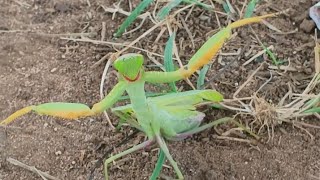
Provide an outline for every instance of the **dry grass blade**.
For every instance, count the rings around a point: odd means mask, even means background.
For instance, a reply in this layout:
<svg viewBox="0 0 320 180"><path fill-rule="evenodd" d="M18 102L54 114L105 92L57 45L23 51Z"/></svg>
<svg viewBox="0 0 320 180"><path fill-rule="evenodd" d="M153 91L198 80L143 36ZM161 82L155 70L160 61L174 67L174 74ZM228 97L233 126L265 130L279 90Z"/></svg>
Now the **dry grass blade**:
<svg viewBox="0 0 320 180"><path fill-rule="evenodd" d="M265 20L262 20L263 24L265 25L270 29L278 33L279 34L284 34L284 32L283 32L273 25Z"/></svg>
<svg viewBox="0 0 320 180"><path fill-rule="evenodd" d="M256 5L258 1L259 0L251 0L248 5L245 12L244 17L244 18L248 18L251 17L255 9Z"/></svg>
<svg viewBox="0 0 320 180"><path fill-rule="evenodd" d="M136 39L130 43L127 47L123 49L119 52L120 54L124 52L134 45L135 44L141 40L139 39L141 39L153 31L153 30L162 25L166 22L165 21L161 21L159 22L144 33Z"/></svg>
<svg viewBox="0 0 320 180"><path fill-rule="evenodd" d="M225 140L233 141L246 143L250 144L254 144L255 141L244 139L237 138L225 136L215 136L215 138Z"/></svg>
<svg viewBox="0 0 320 180"><path fill-rule="evenodd" d="M262 55L268 51L266 50L273 50L274 48L274 46L272 45L262 50L248 60L244 63L243 62L243 66L245 66L252 62L253 61L257 58L261 56Z"/></svg>
<svg viewBox="0 0 320 180"><path fill-rule="evenodd" d="M184 27L184 28L186 31L191 41L193 49L194 47L195 49L195 45L193 36L184 19L180 16L179 17L179 18L181 22Z"/></svg>
<svg viewBox="0 0 320 180"><path fill-rule="evenodd" d="M113 8L105 7L101 5L101 6L104 10L105 12L112 13L119 13L126 16L130 16L131 13L126 11L122 9L117 6L114 7L116 8ZM150 13L148 12L141 14L138 16L136 17L140 19L145 19L146 17L150 17Z"/></svg>
<svg viewBox="0 0 320 180"><path fill-rule="evenodd" d="M102 26L101 35L101 41L104 41L105 40L106 28L106 22L102 22Z"/></svg>
<svg viewBox="0 0 320 180"><path fill-rule="evenodd" d="M253 78L256 73L263 67L264 63L262 63L248 78L237 90L233 95L233 98L236 99L236 97L240 92Z"/></svg>
<svg viewBox="0 0 320 180"><path fill-rule="evenodd" d="M118 54L111 54L109 59L105 66L102 76L100 86L100 95L101 101L104 97L104 84L107 74L109 68L112 62L117 58ZM105 116L110 127L110 128L115 129L115 128L112 123L106 111L103 112Z"/></svg>
<svg viewBox="0 0 320 180"><path fill-rule="evenodd" d="M194 4L203 8L207 10L213 10L213 9L210 5L206 4L203 3L198 1L199 0L183 0L183 2L187 3ZM222 3L221 1L220 4Z"/></svg>
<svg viewBox="0 0 320 180"><path fill-rule="evenodd" d="M320 46L317 40L317 30L315 30L315 38L316 36L315 41L315 46L314 50L315 56L315 71L316 73L320 73Z"/></svg>
<svg viewBox="0 0 320 180"><path fill-rule="evenodd" d="M138 39L137 37L137 41L134 41L127 45L128 44L120 43L110 42L106 41L94 40L88 38L82 39L68 38L60 37L60 39L65 40L67 40L77 42L84 42L96 44L109 45L111 46L126 47L120 51L122 53L127 50L131 48L134 49L145 52L151 54L155 56L161 57L163 58L164 56L157 53L154 53L144 49L133 46L134 44L135 43L145 36L146 34L150 33L149 31L139 37ZM104 60L101 58L98 62L102 61L102 62L107 59L105 57ZM99 62L98 64L100 64Z"/></svg>
<svg viewBox="0 0 320 180"><path fill-rule="evenodd" d="M54 180L59 180L59 179L53 176L52 176L45 172L38 170L36 167L27 165L15 159L9 157L9 158L6 159L8 162L12 164L28 170L33 172L39 175L42 179L47 180L47 179Z"/></svg>

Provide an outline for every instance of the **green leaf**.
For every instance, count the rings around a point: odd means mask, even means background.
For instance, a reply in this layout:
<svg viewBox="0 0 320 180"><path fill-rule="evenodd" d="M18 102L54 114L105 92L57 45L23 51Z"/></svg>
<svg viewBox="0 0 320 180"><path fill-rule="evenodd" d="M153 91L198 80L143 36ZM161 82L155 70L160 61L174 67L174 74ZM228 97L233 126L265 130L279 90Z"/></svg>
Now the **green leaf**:
<svg viewBox="0 0 320 180"><path fill-rule="evenodd" d="M304 111L304 113L320 113L320 107L315 107L317 108L314 108Z"/></svg>
<svg viewBox="0 0 320 180"><path fill-rule="evenodd" d="M221 104L217 103L213 103L211 106L212 108L221 109L225 109Z"/></svg>
<svg viewBox="0 0 320 180"><path fill-rule="evenodd" d="M231 12L229 7L227 3L224 1L223 3L223 7L224 11L228 14Z"/></svg>
<svg viewBox="0 0 320 180"><path fill-rule="evenodd" d="M150 178L148 179L152 180L156 180L159 176L161 172L163 164L164 164L165 159L165 155L162 149L160 149L157 162L154 169L152 174Z"/></svg>
<svg viewBox="0 0 320 180"><path fill-rule="evenodd" d="M224 1L222 5L223 5L223 8L227 14L235 14L236 13L234 9L229 1L230 0L225 0L227 1Z"/></svg>
<svg viewBox="0 0 320 180"><path fill-rule="evenodd" d="M258 3L259 0L251 0L248 5L245 12L244 17L244 18L248 18L252 16L257 3Z"/></svg>
<svg viewBox="0 0 320 180"><path fill-rule="evenodd" d="M150 5L153 1L154 0L143 0L132 12L125 20L121 25L117 31L114 36L116 37L120 37L124 32L127 27L131 25L134 20L140 15L142 11Z"/></svg>
<svg viewBox="0 0 320 180"><path fill-rule="evenodd" d="M172 46L174 45L175 33L173 33L169 38L169 39L166 44L166 46L164 52L164 66L166 71L169 72L174 71L174 65L172 56L173 50L174 47ZM177 92L177 86L176 88L175 83L171 82L173 83L169 83L169 85L171 88L173 92Z"/></svg>
<svg viewBox="0 0 320 180"><path fill-rule="evenodd" d="M305 103L305 106L313 107L319 103L320 99L320 97L316 97L318 98L314 98Z"/></svg>
<svg viewBox="0 0 320 180"><path fill-rule="evenodd" d="M183 0L183 2L190 4L196 4L196 5L201 7L207 10L213 10L213 9L210 5L200 2L197 0Z"/></svg>
<svg viewBox="0 0 320 180"><path fill-rule="evenodd" d="M266 47L265 45L261 44L262 47L266 52L270 58L272 60L273 64L277 65L277 66L284 63L284 61L277 59L273 52Z"/></svg>
<svg viewBox="0 0 320 180"><path fill-rule="evenodd" d="M179 5L182 1L183 0L171 0L167 5L160 9L160 10L157 15L157 17L159 20L163 20L170 12L173 8Z"/></svg>
<svg viewBox="0 0 320 180"><path fill-rule="evenodd" d="M166 44L166 46L164 52L164 66L166 71L169 72L174 71L174 65L172 56L173 52L173 44L175 37L175 33L173 33L169 38L169 39Z"/></svg>
<svg viewBox="0 0 320 180"><path fill-rule="evenodd" d="M209 65L205 65L201 70L199 76L197 80L197 88L198 90L203 89L203 87L205 79L206 74L208 71L210 66Z"/></svg>

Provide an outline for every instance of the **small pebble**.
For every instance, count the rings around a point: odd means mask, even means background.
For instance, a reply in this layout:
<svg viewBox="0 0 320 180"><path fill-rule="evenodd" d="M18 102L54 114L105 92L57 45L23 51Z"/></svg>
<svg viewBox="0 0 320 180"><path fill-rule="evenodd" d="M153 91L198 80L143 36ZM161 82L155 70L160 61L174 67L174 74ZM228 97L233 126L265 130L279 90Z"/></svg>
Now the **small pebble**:
<svg viewBox="0 0 320 180"><path fill-rule="evenodd" d="M44 127L48 127L48 123L46 123L45 122Z"/></svg>
<svg viewBox="0 0 320 180"><path fill-rule="evenodd" d="M147 152L142 152L142 155L145 156L149 156L149 153Z"/></svg>
<svg viewBox="0 0 320 180"><path fill-rule="evenodd" d="M63 59L67 58L66 57L64 54L60 57Z"/></svg>
<svg viewBox="0 0 320 180"><path fill-rule="evenodd" d="M301 23L304 19L308 18L309 14L309 12L308 11L304 11L303 13L298 14L293 17L294 24L295 23Z"/></svg>
<svg viewBox="0 0 320 180"><path fill-rule="evenodd" d="M24 55L26 54L22 51L19 51L19 54L23 56Z"/></svg>
<svg viewBox="0 0 320 180"><path fill-rule="evenodd" d="M203 142L207 142L211 140L207 137L202 139Z"/></svg>
<svg viewBox="0 0 320 180"><path fill-rule="evenodd" d="M95 57L96 60L100 60L101 59L101 55L99 54L98 53Z"/></svg>
<svg viewBox="0 0 320 180"><path fill-rule="evenodd" d="M54 68L49 72L53 73L57 71L57 68Z"/></svg>
<svg viewBox="0 0 320 180"><path fill-rule="evenodd" d="M58 129L59 128L54 128L54 131L57 131Z"/></svg>
<svg viewBox="0 0 320 180"><path fill-rule="evenodd" d="M199 16L199 18L201 21L205 21L211 18L209 17L204 15L200 15L202 16Z"/></svg>
<svg viewBox="0 0 320 180"><path fill-rule="evenodd" d="M316 25L315 24L312 20L310 20L304 19L300 25L300 29L307 33L311 33L314 29Z"/></svg>
<svg viewBox="0 0 320 180"><path fill-rule="evenodd" d="M77 163L74 161L72 161L71 164L73 164L73 165Z"/></svg>
<svg viewBox="0 0 320 180"><path fill-rule="evenodd" d="M310 68L307 68L303 71L307 74L312 74L313 72L314 71Z"/></svg>
<svg viewBox="0 0 320 180"><path fill-rule="evenodd" d="M55 155L57 155L57 156L62 154L62 152L61 151L57 151L56 150Z"/></svg>

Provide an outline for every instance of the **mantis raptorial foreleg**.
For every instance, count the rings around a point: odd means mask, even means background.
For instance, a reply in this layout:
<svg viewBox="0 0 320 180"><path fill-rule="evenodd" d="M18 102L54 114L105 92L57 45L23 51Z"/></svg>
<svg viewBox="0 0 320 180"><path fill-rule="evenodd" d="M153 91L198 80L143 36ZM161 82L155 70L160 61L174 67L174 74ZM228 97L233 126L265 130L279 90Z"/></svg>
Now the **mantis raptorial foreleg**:
<svg viewBox="0 0 320 180"><path fill-rule="evenodd" d="M108 164L123 156L127 155L136 151L140 150L149 146L156 141L153 140L148 140L144 142L131 148L124 151L120 153L110 157L106 160L105 159L104 166L105 180L108 180L109 179L108 174Z"/></svg>
<svg viewBox="0 0 320 180"><path fill-rule="evenodd" d="M55 117L59 117L65 119L74 120L83 117L92 116L100 113L112 106L121 96L124 92L127 84L124 82L119 82L105 98L101 102L94 104L91 109L87 105L78 103L70 103L56 102L30 106L24 108L17 111L4 120L0 122L0 125L4 125L8 124L17 118L32 111L40 115L47 115Z"/></svg>
<svg viewBox="0 0 320 180"><path fill-rule="evenodd" d="M188 77L205 65L209 63L222 47L226 41L230 38L232 33L232 29L234 29L248 24L261 22L264 19L270 17L276 17L277 13L273 14L269 14L262 16L253 17L240 20L232 23L226 27L222 29L203 44L199 50L195 53L189 61L186 68L181 68L175 71L169 72L158 72L152 71L146 72L145 77L145 81L155 83L161 83L172 82L180 80Z"/></svg>

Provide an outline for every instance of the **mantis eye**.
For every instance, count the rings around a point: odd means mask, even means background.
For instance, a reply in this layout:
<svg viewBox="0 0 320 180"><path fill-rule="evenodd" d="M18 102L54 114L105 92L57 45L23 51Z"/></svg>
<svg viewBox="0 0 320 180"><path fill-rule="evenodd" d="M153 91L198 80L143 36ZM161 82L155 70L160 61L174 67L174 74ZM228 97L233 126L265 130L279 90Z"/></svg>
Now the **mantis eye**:
<svg viewBox="0 0 320 180"><path fill-rule="evenodd" d="M130 80L136 79L139 74L141 68L144 60L142 55L140 54L127 54L122 56L121 56L114 62L114 66L115 68L119 73L127 78L132 79Z"/></svg>

